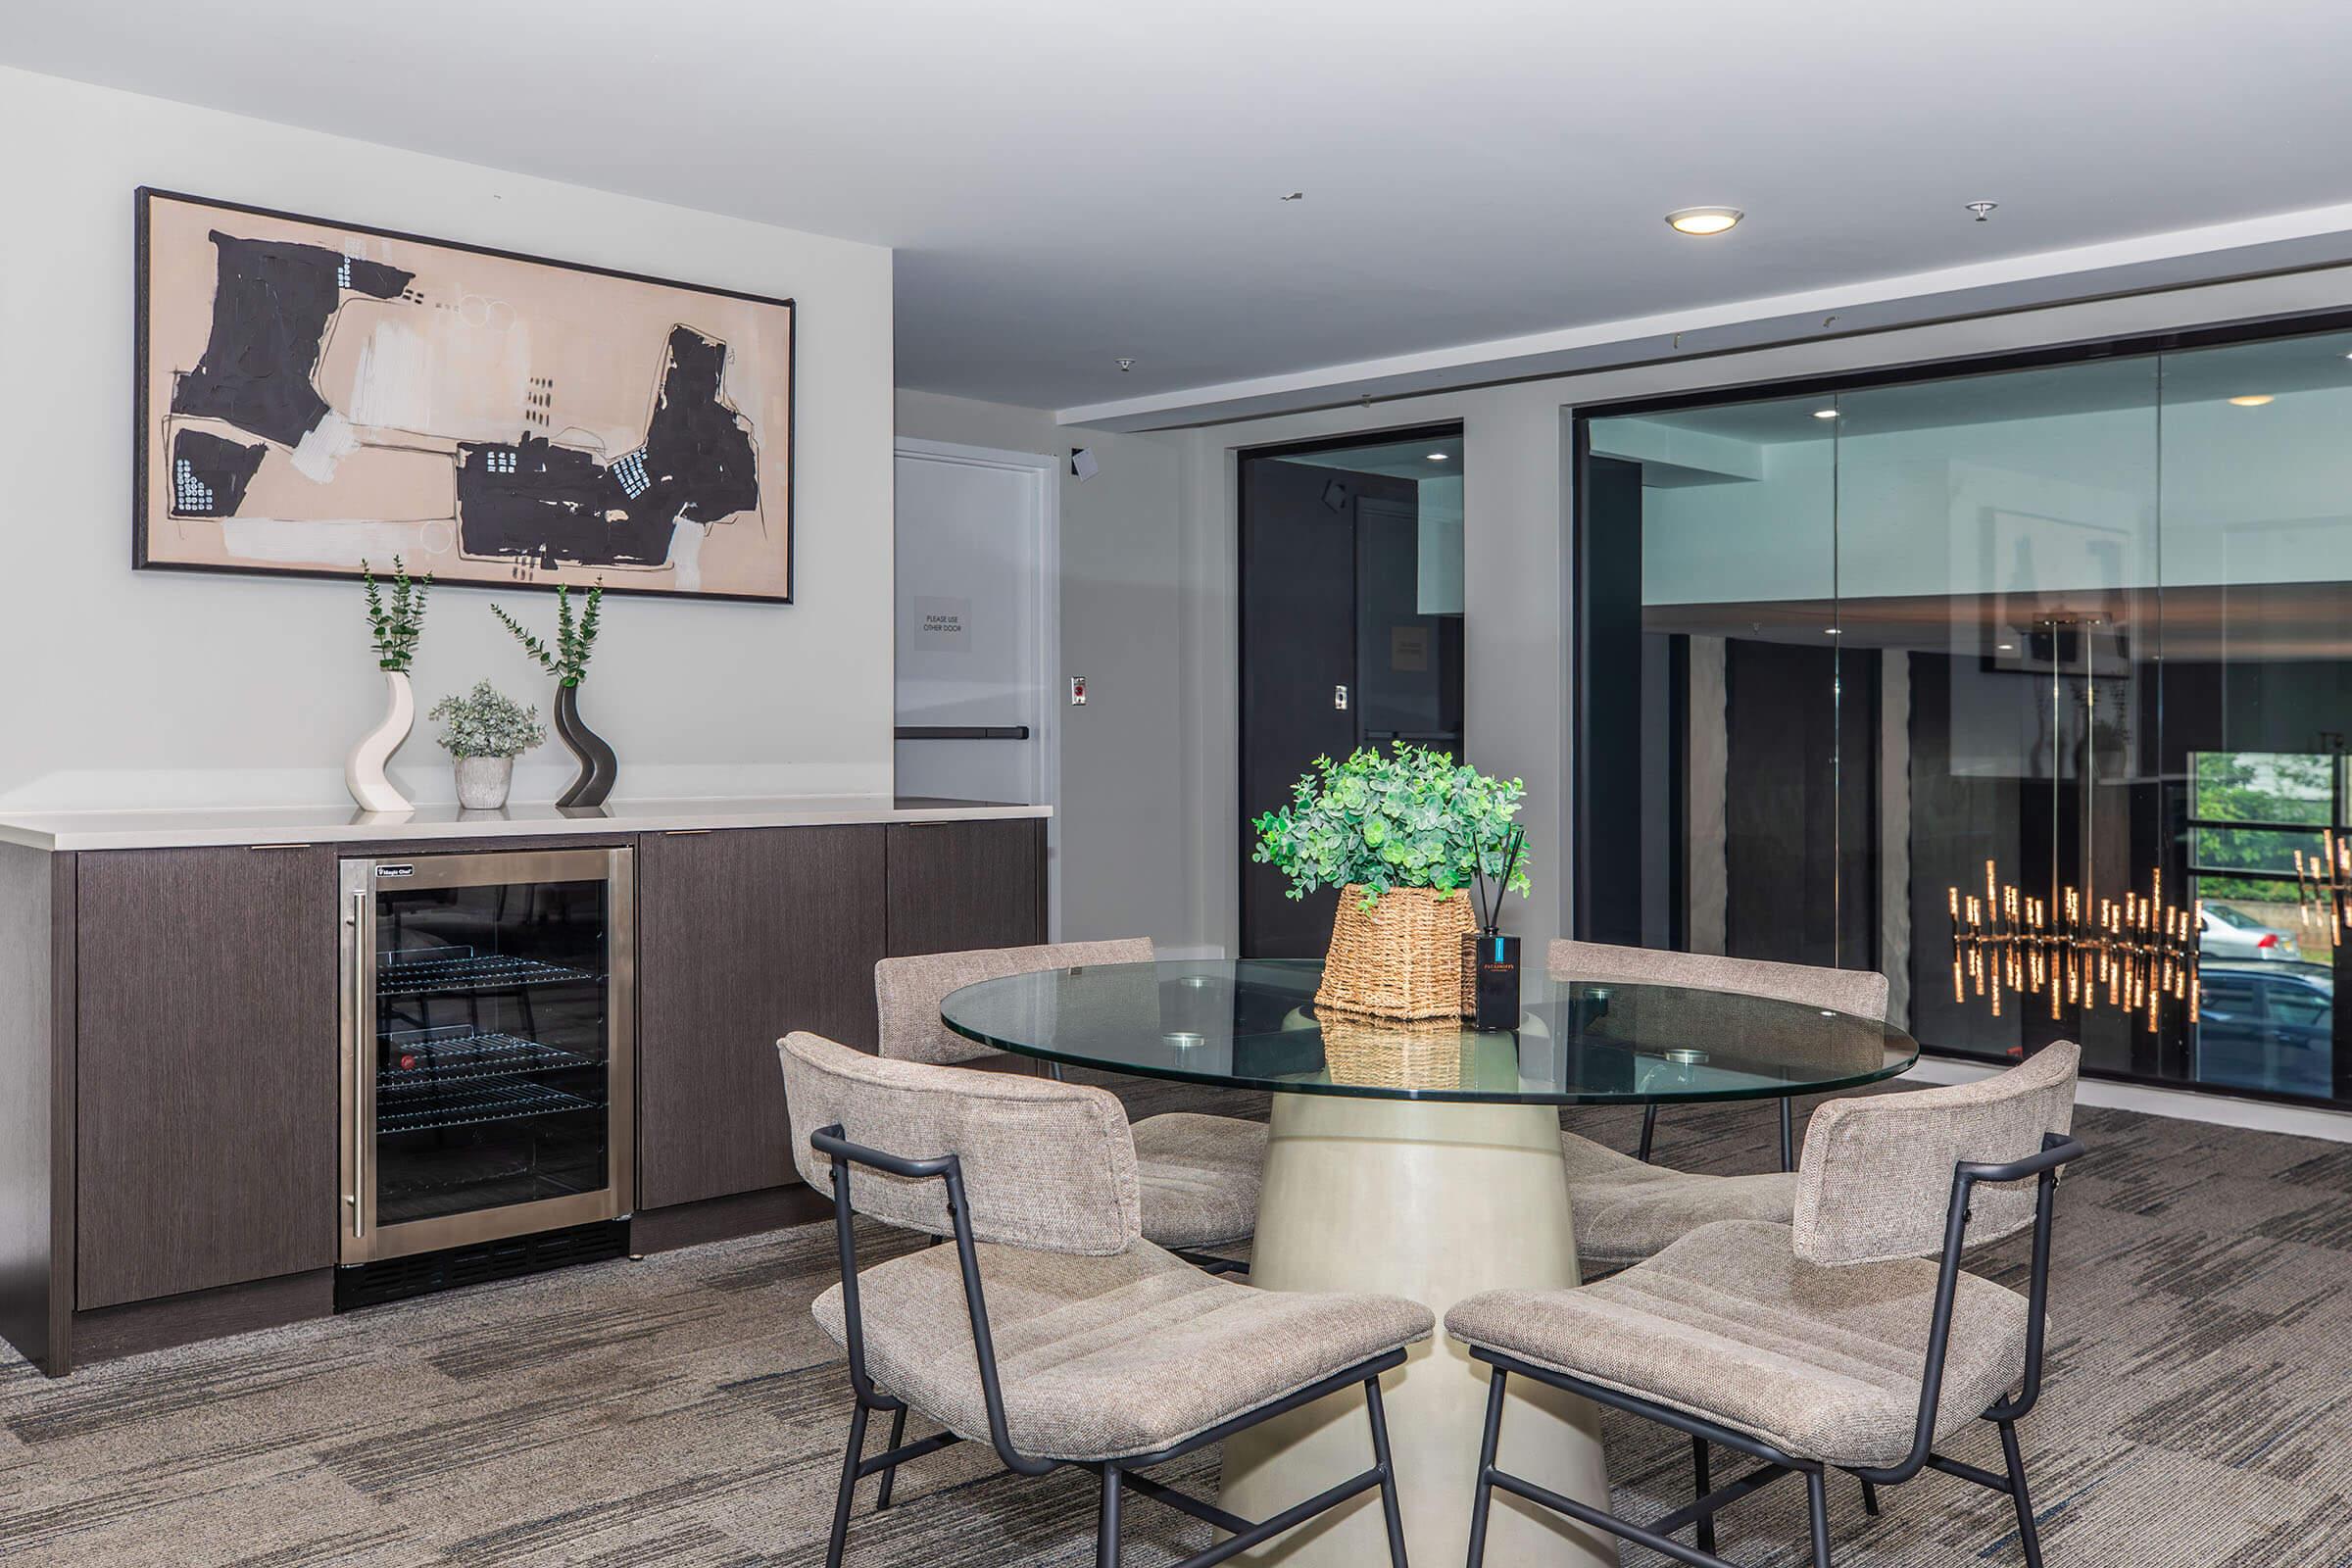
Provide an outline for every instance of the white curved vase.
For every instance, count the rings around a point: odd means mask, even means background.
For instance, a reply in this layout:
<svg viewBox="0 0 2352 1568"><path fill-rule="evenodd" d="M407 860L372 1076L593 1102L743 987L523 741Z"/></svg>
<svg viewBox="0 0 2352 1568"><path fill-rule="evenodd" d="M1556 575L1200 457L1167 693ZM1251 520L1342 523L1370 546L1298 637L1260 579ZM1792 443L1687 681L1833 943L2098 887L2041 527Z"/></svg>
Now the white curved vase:
<svg viewBox="0 0 2352 1568"><path fill-rule="evenodd" d="M389 781L384 767L410 734L415 720L415 703L408 674L400 671L383 671L388 709L380 723L361 739L346 760L346 781L349 792L362 808L372 811L399 811L413 809L413 804Z"/></svg>

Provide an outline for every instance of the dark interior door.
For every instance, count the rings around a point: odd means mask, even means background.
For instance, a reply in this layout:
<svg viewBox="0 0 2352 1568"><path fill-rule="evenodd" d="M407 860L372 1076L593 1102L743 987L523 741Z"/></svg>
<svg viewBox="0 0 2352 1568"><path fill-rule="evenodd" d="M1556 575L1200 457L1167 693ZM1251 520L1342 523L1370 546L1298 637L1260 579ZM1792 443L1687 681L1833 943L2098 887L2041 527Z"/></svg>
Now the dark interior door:
<svg viewBox="0 0 2352 1568"><path fill-rule="evenodd" d="M1401 740L1459 752L1462 694L1462 616L1422 612L1417 592L1419 488L1413 480L1267 456L1247 456L1241 465L1241 631L1242 715L1241 955L1248 956L1315 956L1327 949L1338 894L1329 888L1298 902L1287 897L1287 880L1272 867L1253 862L1256 816L1290 802L1294 785L1318 757L1343 758L1358 746Z"/></svg>
<svg viewBox="0 0 2352 1568"><path fill-rule="evenodd" d="M1271 867L1251 863L1255 816L1288 802L1294 782L1319 755L1344 758L1356 744L1356 713L1334 703L1337 690L1354 686L1355 537L1352 480L1365 478L1329 469L1261 459L1244 461L1241 514L1242 833L1241 943L1245 956L1304 956L1327 947L1337 896L1327 893L1302 903L1288 900L1285 881Z"/></svg>

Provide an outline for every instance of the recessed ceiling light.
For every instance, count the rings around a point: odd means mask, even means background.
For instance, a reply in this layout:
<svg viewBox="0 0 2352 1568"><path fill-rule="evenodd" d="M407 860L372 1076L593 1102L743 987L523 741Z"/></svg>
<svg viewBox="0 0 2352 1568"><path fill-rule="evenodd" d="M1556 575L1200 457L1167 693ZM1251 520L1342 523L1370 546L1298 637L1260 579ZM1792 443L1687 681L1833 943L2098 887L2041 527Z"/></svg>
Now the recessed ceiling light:
<svg viewBox="0 0 2352 1568"><path fill-rule="evenodd" d="M1813 416L1818 419L1834 419L1839 416L1839 411L1835 408L1824 408L1813 411Z"/></svg>
<svg viewBox="0 0 2352 1568"><path fill-rule="evenodd" d="M2260 407L2274 402L2274 395L2266 394L2253 394L2233 397L2227 400L2230 405L2241 407Z"/></svg>
<svg viewBox="0 0 2352 1568"><path fill-rule="evenodd" d="M1449 461L1449 454L1442 451L1433 451L1426 454L1427 461L1440 463Z"/></svg>
<svg viewBox="0 0 2352 1568"><path fill-rule="evenodd" d="M1680 233L1696 236L1710 236L1726 232L1739 223L1744 216L1740 210L1727 207L1693 207L1666 214L1665 221Z"/></svg>
<svg viewBox="0 0 2352 1568"><path fill-rule="evenodd" d="M2014 651L2015 645L2011 643L2004 642L1996 645L1996 651L2003 652L2009 652Z"/></svg>

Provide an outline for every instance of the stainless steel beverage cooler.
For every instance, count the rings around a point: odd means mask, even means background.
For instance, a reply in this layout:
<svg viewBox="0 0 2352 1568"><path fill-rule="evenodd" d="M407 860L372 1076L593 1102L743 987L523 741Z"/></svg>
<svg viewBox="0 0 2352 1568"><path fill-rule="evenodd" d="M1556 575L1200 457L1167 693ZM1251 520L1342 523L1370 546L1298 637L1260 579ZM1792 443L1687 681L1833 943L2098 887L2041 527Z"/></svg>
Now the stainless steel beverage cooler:
<svg viewBox="0 0 2352 1568"><path fill-rule="evenodd" d="M342 864L341 1262L359 1265L615 1221L632 1211L635 1127L632 851L622 848L345 859Z"/></svg>

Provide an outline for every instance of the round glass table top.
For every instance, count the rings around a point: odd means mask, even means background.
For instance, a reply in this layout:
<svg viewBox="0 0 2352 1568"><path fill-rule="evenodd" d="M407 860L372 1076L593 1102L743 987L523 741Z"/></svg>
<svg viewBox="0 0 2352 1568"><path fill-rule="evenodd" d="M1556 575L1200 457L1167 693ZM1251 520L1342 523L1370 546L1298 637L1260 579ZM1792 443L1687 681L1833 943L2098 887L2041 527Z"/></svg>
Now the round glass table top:
<svg viewBox="0 0 2352 1568"><path fill-rule="evenodd" d="M1518 1028L1480 1032L1457 1020L1406 1023L1318 1013L1312 1001L1323 971L1320 960L1172 960L1060 968L985 981L953 992L942 1004L941 1018L954 1032L980 1043L1036 1058L1125 1073L1266 1091L1475 1102L1571 1103L1757 1099L1849 1088L1901 1074L1918 1058L1917 1043L1891 1025L1810 1005L1710 990L1526 974Z"/></svg>

